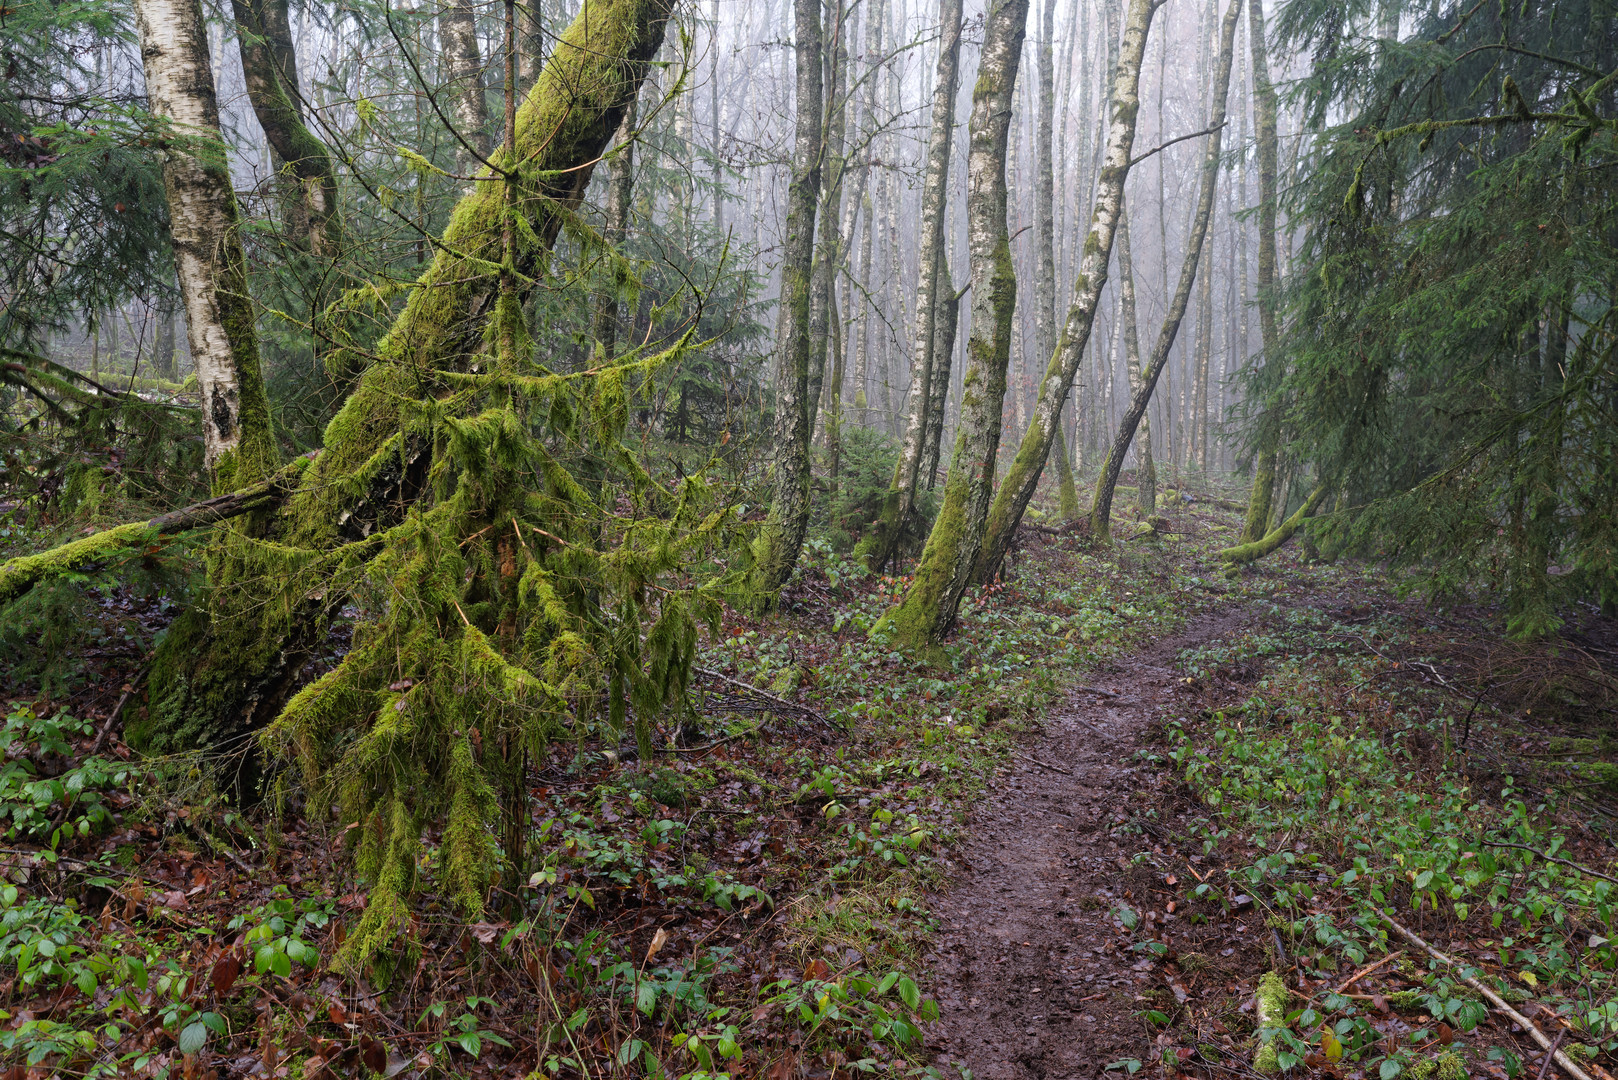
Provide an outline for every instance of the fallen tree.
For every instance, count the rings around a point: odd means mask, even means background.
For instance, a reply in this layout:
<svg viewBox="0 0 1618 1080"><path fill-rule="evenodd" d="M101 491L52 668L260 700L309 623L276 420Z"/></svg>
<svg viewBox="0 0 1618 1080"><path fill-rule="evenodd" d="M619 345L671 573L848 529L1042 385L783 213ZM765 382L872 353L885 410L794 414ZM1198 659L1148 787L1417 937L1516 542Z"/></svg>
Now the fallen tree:
<svg viewBox="0 0 1618 1080"><path fill-rule="evenodd" d="M206 553L207 585L196 604L171 625L150 666L146 716L125 728L130 744L151 751L243 749L237 792L255 792L255 744L298 760L312 807L340 807L370 899L335 963L384 979L410 951L407 914L423 828L442 826L439 886L469 915L478 914L495 873L522 874L527 822L526 763L558 731L601 724L620 732L633 716L637 737L649 750L651 717L682 702L700 621L717 617L714 592L659 583L725 537L727 515L709 509L707 485L694 476L674 492L655 483L621 442L630 394L688 345L690 332L665 351L558 375L532 356L521 302L546 276L551 245L580 202L594 166L634 97L662 40L672 0L589 0L559 40L528 97L508 120L505 140L455 210L426 271L411 286L389 330L374 347L339 341L326 356L332 371L357 375L317 454L283 498L249 488L181 512L176 525L235 517ZM153 522L139 522L0 569L19 591L57 566L152 537ZM333 670L298 691L306 659L345 606L359 614L351 648Z"/></svg>
<svg viewBox="0 0 1618 1080"><path fill-rule="evenodd" d="M1226 575L1234 573L1242 566L1259 560L1270 554L1287 542L1316 510L1329 492L1329 485L1322 481L1301 506L1278 526L1258 540L1233 546L1220 551L1219 556L1225 565Z"/></svg>

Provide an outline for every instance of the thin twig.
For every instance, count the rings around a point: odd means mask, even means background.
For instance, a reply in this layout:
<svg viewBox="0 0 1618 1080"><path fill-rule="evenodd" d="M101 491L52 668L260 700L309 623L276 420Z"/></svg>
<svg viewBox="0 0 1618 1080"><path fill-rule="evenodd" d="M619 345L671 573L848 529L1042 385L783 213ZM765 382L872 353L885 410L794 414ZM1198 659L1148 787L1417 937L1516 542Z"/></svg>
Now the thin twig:
<svg viewBox="0 0 1618 1080"><path fill-rule="evenodd" d="M1481 842L1486 846L1524 850L1548 861L1575 869L1587 875L1618 884L1618 878L1588 868L1579 863L1549 855L1529 846L1515 843L1489 841L1485 840Z"/></svg>
<svg viewBox="0 0 1618 1080"><path fill-rule="evenodd" d="M1373 964L1358 971L1342 984L1335 992L1340 995L1346 993L1348 989L1361 979L1368 975L1373 973L1393 960L1403 955L1405 951L1401 950L1390 954Z"/></svg>
<svg viewBox="0 0 1618 1080"><path fill-rule="evenodd" d="M1382 910L1373 909L1395 930L1413 944L1454 969L1464 982L1488 1000L1502 1013L1525 1030L1575 1080L1594 1080L1591 1076L1558 1047L1524 1015L1511 1006L1493 990L1477 978L1463 974L1462 965L1456 960L1441 952Z"/></svg>
<svg viewBox="0 0 1618 1080"><path fill-rule="evenodd" d="M772 702L784 709L795 714L805 715L821 723L836 727L827 718L812 708L788 701L752 685L711 670L694 666L691 670L696 674L721 681L756 696Z"/></svg>
<svg viewBox="0 0 1618 1080"><path fill-rule="evenodd" d="M1012 751L1014 756L1023 759L1041 767L1049 770L1071 776L1074 775L1071 770L1049 763L1020 752Z"/></svg>
<svg viewBox="0 0 1618 1080"><path fill-rule="evenodd" d="M1556 1051L1560 1046L1566 1034L1566 1028L1560 1028L1554 1041L1551 1050L1546 1053L1535 1080L1543 1080L1550 1065Z"/></svg>

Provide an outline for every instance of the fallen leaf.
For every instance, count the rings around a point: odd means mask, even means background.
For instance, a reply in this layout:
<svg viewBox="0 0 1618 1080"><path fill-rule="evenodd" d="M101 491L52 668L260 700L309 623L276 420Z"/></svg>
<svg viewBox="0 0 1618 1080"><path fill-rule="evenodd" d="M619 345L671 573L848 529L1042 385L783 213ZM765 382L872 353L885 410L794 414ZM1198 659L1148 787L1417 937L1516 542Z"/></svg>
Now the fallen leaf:
<svg viewBox="0 0 1618 1080"><path fill-rule="evenodd" d="M647 951L645 960L648 962L660 951L669 938L669 934L665 928L659 927L654 935L653 939Z"/></svg>
<svg viewBox="0 0 1618 1080"><path fill-rule="evenodd" d="M230 992L242 969L242 960L233 948L221 955L213 966L210 975L210 982L216 994L223 996Z"/></svg>

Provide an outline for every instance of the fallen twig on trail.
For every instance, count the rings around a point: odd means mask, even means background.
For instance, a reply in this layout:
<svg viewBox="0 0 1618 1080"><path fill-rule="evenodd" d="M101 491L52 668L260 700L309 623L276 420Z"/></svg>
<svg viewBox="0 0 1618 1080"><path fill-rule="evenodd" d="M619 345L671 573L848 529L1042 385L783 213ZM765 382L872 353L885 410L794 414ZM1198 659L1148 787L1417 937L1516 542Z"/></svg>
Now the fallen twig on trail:
<svg viewBox="0 0 1618 1080"><path fill-rule="evenodd" d="M1489 841L1481 841L1486 846L1517 849L1527 851L1550 862L1570 867L1590 876L1618 884L1618 878L1591 869L1575 862L1549 855L1529 846L1515 843Z"/></svg>
<svg viewBox="0 0 1618 1080"><path fill-rule="evenodd" d="M1375 908L1376 913L1391 927L1413 944L1454 969L1464 982L1483 996L1502 1013L1525 1030L1575 1080L1594 1080L1589 1074L1577 1064L1524 1015L1515 1009L1498 994L1477 978L1463 974L1463 967L1457 960L1438 950L1379 908Z"/></svg>
<svg viewBox="0 0 1618 1080"><path fill-rule="evenodd" d="M1074 775L1071 770L1052 764L1043 761L1021 752L1013 751L1013 755L1017 757L1049 770L1071 776Z"/></svg>

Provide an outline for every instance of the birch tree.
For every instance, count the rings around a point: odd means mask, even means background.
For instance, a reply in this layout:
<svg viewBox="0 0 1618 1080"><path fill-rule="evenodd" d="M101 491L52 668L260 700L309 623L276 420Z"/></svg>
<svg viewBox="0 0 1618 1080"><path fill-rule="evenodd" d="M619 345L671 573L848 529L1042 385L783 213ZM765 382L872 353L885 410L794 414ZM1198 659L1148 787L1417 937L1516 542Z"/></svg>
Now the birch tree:
<svg viewBox="0 0 1618 1080"><path fill-rule="evenodd" d="M867 566L877 571L893 560L912 516L931 406L936 324L939 316L939 285L945 242L944 225L953 132L962 20L962 0L940 0L941 37L932 104L932 119L922 191L918 281L912 340L908 412L900 454L890 486L866 545L865 558Z"/></svg>
<svg viewBox="0 0 1618 1080"><path fill-rule="evenodd" d="M171 123L176 134L162 158L179 292L186 315L187 333L200 390L205 458L216 494L263 479L275 466L278 459L262 377L254 311L247 287L246 261L239 231L240 223L221 130L206 31L199 0L136 0L134 5L148 96L153 114Z"/></svg>
<svg viewBox="0 0 1618 1080"><path fill-rule="evenodd" d="M1055 0L1045 0L1037 56L1039 91L1036 140L1034 222L1036 265L1034 286L1036 334L1036 355L1040 361L1048 364L1054 351L1056 338L1055 188L1053 170L1053 139L1055 84L1054 58ZM1052 447L1057 467L1060 516L1066 521L1076 517L1079 511L1076 489L1063 435L1063 426L1059 415L1053 434Z"/></svg>
<svg viewBox="0 0 1618 1080"><path fill-rule="evenodd" d="M1278 362L1274 354L1279 336L1275 307L1277 256L1277 180L1278 168L1277 99L1269 76L1265 19L1261 0L1251 0L1249 15L1249 38L1253 84L1253 104L1257 157L1258 200L1256 289L1264 365ZM1242 538L1244 543L1255 543L1267 535L1275 480L1279 434L1275 420L1267 415L1258 425L1254 476Z"/></svg>
<svg viewBox="0 0 1618 1080"><path fill-rule="evenodd" d="M1185 313L1203 256L1203 248L1213 211L1220 161L1221 136L1225 121L1236 28L1243 0L1232 0L1221 24L1220 46L1211 88L1211 116L1201 171L1199 197L1177 288L1162 326L1149 364L1124 414L1096 484L1091 516L1092 536L1109 538L1111 503L1121 465L1167 360Z"/></svg>
<svg viewBox="0 0 1618 1080"><path fill-rule="evenodd" d="M1112 83L1112 106L1103 165L1098 180L1090 226L1075 283L1075 293L1060 337L1042 380L1027 431L989 512L982 548L974 578L984 582L994 580L1034 491L1051 448L1061 412L1085 352L1108 271L1132 155L1139 108L1139 81L1150 24L1157 5L1153 0L1130 0L1124 21L1122 41Z"/></svg>
<svg viewBox="0 0 1618 1080"><path fill-rule="evenodd" d="M794 146L781 271L781 293L784 315L777 350L777 386L769 468L772 497L767 516L755 545L750 585L756 607L768 611L795 566L808 525L811 490L809 447L810 433L811 300L817 204L819 200L823 159L822 100L823 86L820 0L794 0L796 86Z"/></svg>
<svg viewBox="0 0 1618 1080"><path fill-rule="evenodd" d="M972 329L967 343L958 431L941 507L906 597L873 627L873 635L890 635L897 642L913 648L927 648L941 641L953 627L979 551L995 475L1016 301L1016 280L1007 225L1006 156L1016 81L1026 32L1028 0L991 0L984 27L984 39L969 128L967 220L971 261Z"/></svg>

